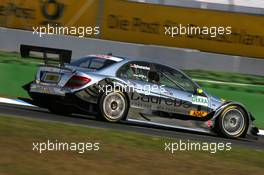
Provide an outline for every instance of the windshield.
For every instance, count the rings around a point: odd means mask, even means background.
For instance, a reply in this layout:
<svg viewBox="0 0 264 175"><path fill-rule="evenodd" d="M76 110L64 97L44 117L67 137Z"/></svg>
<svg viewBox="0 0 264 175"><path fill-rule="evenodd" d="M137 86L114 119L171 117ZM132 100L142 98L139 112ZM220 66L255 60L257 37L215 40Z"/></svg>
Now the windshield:
<svg viewBox="0 0 264 175"><path fill-rule="evenodd" d="M109 59L100 58L96 57L84 57L82 58L81 58L77 60L72 62L70 65L74 66L78 66L78 67L90 69L95 70L99 70L107 67L117 62Z"/></svg>

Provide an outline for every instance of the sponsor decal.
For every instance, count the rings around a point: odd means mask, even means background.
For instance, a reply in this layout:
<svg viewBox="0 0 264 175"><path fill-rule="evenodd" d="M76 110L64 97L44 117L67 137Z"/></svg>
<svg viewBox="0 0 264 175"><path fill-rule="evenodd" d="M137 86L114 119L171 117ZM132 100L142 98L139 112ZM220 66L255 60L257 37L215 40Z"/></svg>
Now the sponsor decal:
<svg viewBox="0 0 264 175"><path fill-rule="evenodd" d="M206 97L200 96L192 95L192 104L194 104L208 107L208 98Z"/></svg>
<svg viewBox="0 0 264 175"><path fill-rule="evenodd" d="M133 74L133 76L138 78L147 79L147 77L145 75L141 74Z"/></svg>
<svg viewBox="0 0 264 175"><path fill-rule="evenodd" d="M137 69L150 70L150 67L138 65L139 64L130 64L130 67L133 68Z"/></svg>
<svg viewBox="0 0 264 175"><path fill-rule="evenodd" d="M168 106L181 107L185 108L189 108L193 105L189 102L178 99L164 98L162 98L158 96L154 96L140 95L135 95L135 93L132 93L131 96L131 100L134 101L139 101L143 103L147 103L151 105L154 104L159 104Z"/></svg>
<svg viewBox="0 0 264 175"><path fill-rule="evenodd" d="M208 113L204 111L191 110L189 113L190 116L201 117L205 117Z"/></svg>

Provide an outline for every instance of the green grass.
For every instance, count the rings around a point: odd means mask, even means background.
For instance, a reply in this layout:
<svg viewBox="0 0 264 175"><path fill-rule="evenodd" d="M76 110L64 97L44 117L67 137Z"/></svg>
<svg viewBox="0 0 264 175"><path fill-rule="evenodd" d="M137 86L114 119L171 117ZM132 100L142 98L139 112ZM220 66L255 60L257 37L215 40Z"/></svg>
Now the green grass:
<svg viewBox="0 0 264 175"><path fill-rule="evenodd" d="M98 129L52 122L42 121L38 121L31 119L24 119L13 117L0 116L0 174L26 175L41 174L45 175L54 174L94 174L98 175L103 174L107 174L111 175L122 174L132 175L137 174L151 175L156 174L189 174L193 175L197 174L227 174L239 174L243 175L254 174L263 174L263 162L264 152L259 150L255 150L244 148L239 148L232 145L231 151L224 151L211 154L209 152L189 151L178 151L172 154L164 150L164 142L177 142L180 140L169 139L132 133L116 131L109 129ZM48 151L41 153L32 150L32 144L38 142L46 142L46 140L64 142L100 142L100 147L99 151L92 151L81 154L69 151Z"/></svg>
<svg viewBox="0 0 264 175"><path fill-rule="evenodd" d="M217 96L221 97L228 100L234 100L244 104L251 112L256 119L256 123L259 128L264 128L264 118L262 110L263 106L264 96L264 76L246 75L236 73L216 72L200 70L186 70L185 72L190 76L195 79L210 80L227 82L258 85L256 86L240 86L224 84L219 84L199 82L202 87L211 94ZM0 52L0 79L1 83L0 90L0 96L16 97L18 96L25 97L29 97L26 93L22 88L22 86L29 82L33 80L38 66L43 61L35 59L22 58L16 53L12 53Z"/></svg>
<svg viewBox="0 0 264 175"><path fill-rule="evenodd" d="M264 76L260 76L243 74L234 73L226 72L219 72L200 70L186 70L185 72L191 77L197 79L201 79L212 80L228 82L237 83L251 84L260 85L264 85Z"/></svg>
<svg viewBox="0 0 264 175"><path fill-rule="evenodd" d="M263 128L264 128L264 117L262 109L263 109L264 94L251 93L238 91L232 91L223 89L209 88L205 88L205 90L216 96L222 97L227 100L233 100L241 103L245 105L247 108L252 114L256 119L255 123L256 123L258 127Z"/></svg>
<svg viewBox="0 0 264 175"><path fill-rule="evenodd" d="M5 96L11 96L15 97L20 96L27 97L27 93L22 89L22 86L28 83L34 79L37 68L37 65L41 63L41 61L40 60L25 58L21 58L15 53L8 53L0 52L0 79L1 83L0 90L0 95Z"/></svg>

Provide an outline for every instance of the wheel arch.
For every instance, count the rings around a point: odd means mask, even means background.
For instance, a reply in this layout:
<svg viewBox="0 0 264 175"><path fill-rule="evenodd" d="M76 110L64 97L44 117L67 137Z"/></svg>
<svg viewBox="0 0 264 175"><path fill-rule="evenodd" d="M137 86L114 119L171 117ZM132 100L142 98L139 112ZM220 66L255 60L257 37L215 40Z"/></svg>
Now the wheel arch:
<svg viewBox="0 0 264 175"><path fill-rule="evenodd" d="M251 116L250 118L251 115L243 104L236 102L231 101L227 102L222 105L217 109L216 109L213 118L212 116L212 120L215 120L223 111L224 110L228 107L231 106L237 106L241 108L245 113L247 115L247 119L250 120Z"/></svg>
<svg viewBox="0 0 264 175"><path fill-rule="evenodd" d="M243 135L245 136L248 132L250 128L250 126L252 122L252 116L251 114L246 108L243 104L236 102L230 101L225 103L221 106L215 111L214 115L211 120L215 121L214 122L214 126L212 127L216 129L218 120L218 118L225 109L231 106L236 106L240 108L241 108L246 115L246 119L248 124L247 128L245 130Z"/></svg>

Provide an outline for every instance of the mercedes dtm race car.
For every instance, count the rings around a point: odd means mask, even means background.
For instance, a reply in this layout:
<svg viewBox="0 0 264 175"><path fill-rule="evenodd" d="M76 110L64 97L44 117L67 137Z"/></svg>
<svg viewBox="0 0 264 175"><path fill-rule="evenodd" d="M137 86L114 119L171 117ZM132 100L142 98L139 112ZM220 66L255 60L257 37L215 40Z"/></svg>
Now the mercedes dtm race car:
<svg viewBox="0 0 264 175"><path fill-rule="evenodd" d="M226 137L233 138L244 137L249 135L256 136L259 130L253 124L254 119L251 114L242 104L231 101L225 101L213 96L202 90L200 86L191 80L189 77L179 70L168 66L156 63L150 60L139 58L126 58L109 55L89 55L62 66L54 66L44 65L39 67L34 81L24 87L28 92L32 99L35 105L49 109L50 112L65 115L73 113L83 113L94 114L99 119L111 122L117 122L123 120L139 121L149 123L160 124L164 126L189 128L190 129L198 129Z"/></svg>

